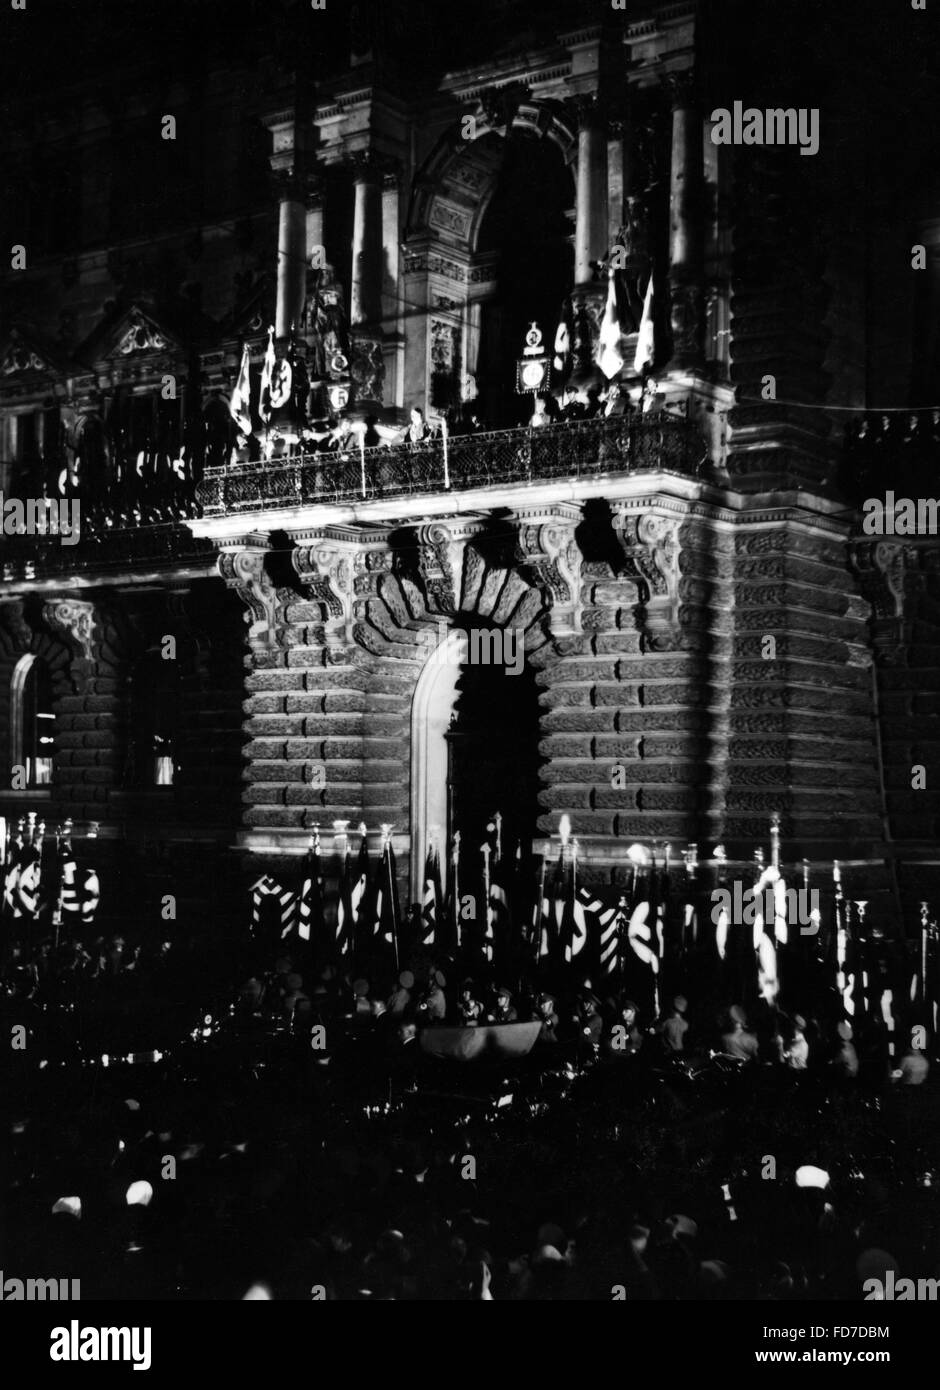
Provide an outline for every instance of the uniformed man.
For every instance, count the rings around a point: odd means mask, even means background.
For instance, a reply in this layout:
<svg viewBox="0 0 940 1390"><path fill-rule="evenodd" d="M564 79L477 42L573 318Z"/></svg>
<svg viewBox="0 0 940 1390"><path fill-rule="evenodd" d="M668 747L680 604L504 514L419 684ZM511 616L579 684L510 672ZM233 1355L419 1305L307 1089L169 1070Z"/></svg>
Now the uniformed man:
<svg viewBox="0 0 940 1390"><path fill-rule="evenodd" d="M688 1006L686 999L680 995L673 999L670 1009L660 1021L659 1028L666 1054L672 1056L682 1055L684 1049L684 1039L689 1027L688 1022L684 1016Z"/></svg>
<svg viewBox="0 0 940 1390"><path fill-rule="evenodd" d="M633 1056L639 1052L643 1044L643 1037L638 1026L638 1012L636 1004L630 999L624 999L621 1003L607 1040L608 1051L615 1057Z"/></svg>
<svg viewBox="0 0 940 1390"><path fill-rule="evenodd" d="M586 990L580 994L576 1022L582 1042L595 1048L599 1045L603 1029L603 1020L600 1013L600 1000L593 992Z"/></svg>
<svg viewBox="0 0 940 1390"><path fill-rule="evenodd" d="M729 1012L729 1028L722 1036L722 1050L725 1055L744 1062L757 1060L759 1047L756 1035L746 1029L746 1016L741 1006L733 1005Z"/></svg>
<svg viewBox="0 0 940 1390"><path fill-rule="evenodd" d="M496 1002L487 1015L487 1021L495 1024L515 1022L518 1018L518 1013L511 1000L511 993L507 987L498 987L496 994Z"/></svg>
<svg viewBox="0 0 940 1390"><path fill-rule="evenodd" d="M480 1023L483 1012L483 1007L479 1000L474 997L474 985L472 979L468 979L463 982L457 1006L457 1014L458 1020L462 1026L475 1026Z"/></svg>
<svg viewBox="0 0 940 1390"><path fill-rule="evenodd" d="M556 1043L559 1020L555 1007L555 999L553 995L544 992L538 996L536 1011L533 1021L537 1020L542 1024L538 1039L539 1043Z"/></svg>

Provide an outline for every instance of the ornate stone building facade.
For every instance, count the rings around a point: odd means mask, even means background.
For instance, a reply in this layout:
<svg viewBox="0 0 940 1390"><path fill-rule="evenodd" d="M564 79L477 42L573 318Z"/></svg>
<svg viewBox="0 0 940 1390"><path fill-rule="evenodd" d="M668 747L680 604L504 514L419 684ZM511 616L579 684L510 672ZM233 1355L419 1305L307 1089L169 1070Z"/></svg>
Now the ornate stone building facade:
<svg viewBox="0 0 940 1390"><path fill-rule="evenodd" d="M841 448L833 403L866 404L850 355L831 355L852 328L851 259L829 255L836 153L722 147L711 142L708 113L739 95L714 33L714 8L678 0L597 16L568 4L527 34L514 5L499 8L507 29L489 51L408 73L405 40L387 32L345 68L315 75L270 61L232 121L246 73L232 60L162 96L205 195L198 220L122 236L99 215L107 179L118 189L152 103L121 112L86 93L80 99L82 242L47 252L10 228L27 261L5 277L0 375L4 494L80 499L83 530L75 546L56 534L2 537L0 749L28 783L0 790L0 814L74 819L114 875L113 911L155 912L171 873L188 923L244 914L247 875L297 864L316 825L329 855L335 822L387 824L413 896L431 825L453 823L456 776L447 740L461 724L460 661L440 659L462 631L517 633L535 692L529 713L537 812L518 808L518 832L544 842L570 814L589 876L615 882L631 841L719 844L746 862L778 812L786 857L824 875L834 856L853 864L858 892L893 912L938 887L929 847L937 831L937 552L918 541L866 544L839 482ZM534 430L513 421L515 314L537 319L550 344L557 324L512 298L513 273L544 252L544 299L570 327L564 370L569 389L600 384L595 361L611 270L617 276L626 413ZM236 432L227 407L247 344L256 391L270 323L291 383L264 455ZM507 254L516 205L504 171L513 157L548 179L567 226L540 239L537 207L515 260ZM411 406L452 424L446 437L360 448L354 431L319 453L304 435L320 419L398 428ZM655 359L643 376L632 365L649 276L654 288ZM38 702L54 726L49 782L28 767ZM59 139L58 116L37 109L31 141L10 136L9 163ZM24 721L21 703L34 666L50 677ZM457 432L476 407L502 428ZM500 705L473 716L499 743ZM927 765L927 790L910 792L912 762Z"/></svg>

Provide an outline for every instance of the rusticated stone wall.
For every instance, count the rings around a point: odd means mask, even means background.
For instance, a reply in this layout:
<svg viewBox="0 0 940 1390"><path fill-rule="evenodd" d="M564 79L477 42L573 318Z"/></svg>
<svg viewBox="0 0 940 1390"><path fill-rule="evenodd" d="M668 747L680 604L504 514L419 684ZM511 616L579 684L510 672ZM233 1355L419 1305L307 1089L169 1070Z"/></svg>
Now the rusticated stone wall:
<svg viewBox="0 0 940 1390"><path fill-rule="evenodd" d="M831 528L811 528L791 514L744 523L735 538L734 607L735 616L731 690L728 807L728 836L739 844L752 837L773 810L781 812L783 838L799 857L863 859L878 856L883 827L874 725L870 647L866 627L868 608L849 569L845 541Z"/></svg>
<svg viewBox="0 0 940 1390"><path fill-rule="evenodd" d="M756 845L767 845L770 817L779 813L787 858L881 860L884 824L870 653L869 606L849 565L846 541L836 523L797 509L684 501L659 495L612 503L607 559L585 558L576 538L580 509L561 503L553 516L515 517L512 554L493 552L482 523L451 520L396 533L333 528L294 548L289 584L260 547L223 556L222 572L250 606L244 823L257 849L300 848L314 822L327 832L334 819L395 824L398 850L407 852L411 798L411 714L415 688L429 652L427 637L473 617L525 630L526 658L535 670L541 705L539 752L543 755L540 834L554 833L561 813L570 814L586 861L606 875L631 841L699 842L703 854L722 841L731 857L749 859ZM878 867L869 874L871 892L886 888L886 874Z"/></svg>

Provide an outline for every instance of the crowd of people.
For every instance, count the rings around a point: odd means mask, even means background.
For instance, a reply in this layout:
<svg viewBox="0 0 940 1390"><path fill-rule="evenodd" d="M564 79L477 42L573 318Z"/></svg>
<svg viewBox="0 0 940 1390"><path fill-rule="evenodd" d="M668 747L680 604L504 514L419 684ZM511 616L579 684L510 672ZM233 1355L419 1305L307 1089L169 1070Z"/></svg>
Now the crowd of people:
<svg viewBox="0 0 940 1390"><path fill-rule="evenodd" d="M255 940L209 971L176 941L134 944L120 937L8 948L4 968L3 1022L29 1021L31 1045L14 1057L0 1103L8 1139L2 1177L7 1244L4 1268L82 1279L82 1298L428 1300L858 1298L875 1265L911 1277L936 1276L940 1259L940 1142L934 1091L923 1046L899 1046L897 1059L879 1027L731 1005L718 1012L692 995L667 997L656 1012L640 1007L618 988L509 986L486 974L448 977L438 964L417 957L389 980L371 982L288 941L266 955ZM462 1065L426 1055L419 1042L425 1027L481 1028L538 1021L539 1037L526 1059ZM151 1059L92 1056L86 1024L121 998L131 1004L136 1031L164 1029ZM166 1003L187 1001L174 1042L166 1043ZM45 1046L54 1018L70 1046Z"/></svg>

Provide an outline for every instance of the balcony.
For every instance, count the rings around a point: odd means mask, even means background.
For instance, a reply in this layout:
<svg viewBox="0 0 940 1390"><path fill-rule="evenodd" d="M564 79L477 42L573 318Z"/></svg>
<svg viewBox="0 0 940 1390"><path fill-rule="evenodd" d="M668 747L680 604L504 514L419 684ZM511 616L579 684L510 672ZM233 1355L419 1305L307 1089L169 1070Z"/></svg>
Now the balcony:
<svg viewBox="0 0 940 1390"><path fill-rule="evenodd" d="M698 478L706 464L706 449L700 433L686 421L659 412L544 426L450 436L446 448L440 437L427 444L334 450L276 460L207 468L197 495L204 518L320 506L354 506L363 502L467 492L556 480L570 482L616 473L665 471Z"/></svg>
<svg viewBox="0 0 940 1390"><path fill-rule="evenodd" d="M80 539L67 545L53 527L40 534L0 535L0 576L9 583L65 576L181 567L207 573L216 552L210 536L213 519L283 512L318 506L337 508L425 496L439 497L555 482L571 485L608 476L661 471L689 478L703 477L708 465L706 445L695 426L670 414L653 412L546 426L450 436L446 452L441 437L422 445L401 444L360 449L353 444L316 453L208 467L198 485L162 475L130 479L109 495L80 496Z"/></svg>

